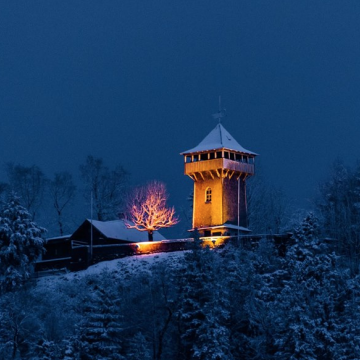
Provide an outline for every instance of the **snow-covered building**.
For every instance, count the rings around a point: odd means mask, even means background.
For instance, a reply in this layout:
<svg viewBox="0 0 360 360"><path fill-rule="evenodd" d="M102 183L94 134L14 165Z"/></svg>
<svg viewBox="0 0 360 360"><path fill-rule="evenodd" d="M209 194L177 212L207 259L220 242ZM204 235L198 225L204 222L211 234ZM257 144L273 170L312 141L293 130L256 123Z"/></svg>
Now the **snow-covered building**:
<svg viewBox="0 0 360 360"><path fill-rule="evenodd" d="M185 165L185 172L194 182L193 213L192 228L197 228L202 236L212 236L235 235L239 232L246 233L250 231L247 226L246 178L255 174L255 166L254 161L257 154L242 147L224 127L220 121L213 130L195 147L181 153L184 157Z"/></svg>
<svg viewBox="0 0 360 360"><path fill-rule="evenodd" d="M87 219L70 235L60 236L47 239L45 245L46 251L41 260L37 262L36 268L39 270L64 267L71 268L76 268L78 263L78 268L83 268L90 264L92 258L114 258L132 254L138 248L133 248L132 245L148 242L148 235L146 231L142 232L135 229L128 229L125 224L124 220L101 221ZM154 242L160 242L166 239L158 231L154 231Z"/></svg>
<svg viewBox="0 0 360 360"><path fill-rule="evenodd" d="M81 244L90 244L91 238L92 236L93 245L104 245L123 244L143 242L148 241L148 235L147 231L141 232L135 229L128 229L124 220L101 221L86 219L71 236L70 239L74 245ZM166 240L158 231L154 231L153 235L154 237L154 241Z"/></svg>
<svg viewBox="0 0 360 360"><path fill-rule="evenodd" d="M71 234L68 235L60 236L49 238L46 239L45 246L46 251L44 255L42 257L43 260L47 260L57 258L64 258L71 257L71 242L70 240Z"/></svg>

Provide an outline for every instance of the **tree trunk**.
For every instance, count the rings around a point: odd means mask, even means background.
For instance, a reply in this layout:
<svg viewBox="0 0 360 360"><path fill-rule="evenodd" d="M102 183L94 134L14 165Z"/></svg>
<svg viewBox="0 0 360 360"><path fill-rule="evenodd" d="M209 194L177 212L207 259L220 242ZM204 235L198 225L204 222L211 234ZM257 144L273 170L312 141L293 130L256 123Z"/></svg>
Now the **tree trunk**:
<svg viewBox="0 0 360 360"><path fill-rule="evenodd" d="M61 211L58 210L57 213L58 211L58 221L60 236L63 236L64 232L63 231L63 226L61 218Z"/></svg>
<svg viewBox="0 0 360 360"><path fill-rule="evenodd" d="M153 231L152 230L148 230L148 241L153 241Z"/></svg>
<svg viewBox="0 0 360 360"><path fill-rule="evenodd" d="M158 342L159 342L158 346L158 350L156 355L156 359L159 360L161 360L163 347L163 340L166 332L168 328L170 322L172 318L172 312L170 308L168 307L167 306L168 315L162 330L160 331L159 332Z"/></svg>

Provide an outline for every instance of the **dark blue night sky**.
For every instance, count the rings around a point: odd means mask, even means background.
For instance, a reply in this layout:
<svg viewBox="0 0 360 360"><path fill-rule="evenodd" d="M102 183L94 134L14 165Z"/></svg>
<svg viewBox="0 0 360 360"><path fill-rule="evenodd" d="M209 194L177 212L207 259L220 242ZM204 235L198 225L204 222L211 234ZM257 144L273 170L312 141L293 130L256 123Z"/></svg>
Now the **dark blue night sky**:
<svg viewBox="0 0 360 360"><path fill-rule="evenodd" d="M49 177L56 171L68 170L78 176L78 167L89 153L103 158L108 165L123 164L132 175L132 183L141 184L153 178L167 182L171 203L177 207L184 206L193 182L183 175L183 160L179 153L195 146L216 126L211 114L217 111L219 94L228 113L223 125L243 147L258 153L262 175L284 190L299 206L306 206L320 181L325 178L330 165L336 159L342 159L351 166L359 157L360 121L360 1L341 0L225 1L152 0L64 1L10 1L0 0L0 158L3 163L11 161L25 165L37 164Z"/></svg>

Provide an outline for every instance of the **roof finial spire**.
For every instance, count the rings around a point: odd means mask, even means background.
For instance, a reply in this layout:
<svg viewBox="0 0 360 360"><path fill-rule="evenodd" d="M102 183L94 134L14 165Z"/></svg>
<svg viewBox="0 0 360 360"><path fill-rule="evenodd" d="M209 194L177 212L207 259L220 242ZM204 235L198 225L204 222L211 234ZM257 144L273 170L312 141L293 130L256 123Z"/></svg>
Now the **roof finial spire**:
<svg viewBox="0 0 360 360"><path fill-rule="evenodd" d="M221 122L221 119L225 117L225 113L226 109L222 109L221 106L221 97L219 94L219 109L217 113L211 115L214 119L218 119L220 125Z"/></svg>

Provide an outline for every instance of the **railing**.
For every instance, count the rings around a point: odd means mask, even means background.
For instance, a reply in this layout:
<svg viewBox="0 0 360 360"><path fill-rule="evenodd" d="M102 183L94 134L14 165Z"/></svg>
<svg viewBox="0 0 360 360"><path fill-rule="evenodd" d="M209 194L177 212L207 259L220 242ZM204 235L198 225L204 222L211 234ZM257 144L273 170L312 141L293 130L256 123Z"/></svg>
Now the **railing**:
<svg viewBox="0 0 360 360"><path fill-rule="evenodd" d="M254 174L254 164L245 163L233 160L222 158L217 159L206 160L195 162L185 163L185 175L189 174L213 170L224 169L232 170L238 172L249 174Z"/></svg>
<svg viewBox="0 0 360 360"><path fill-rule="evenodd" d="M185 238L181 239L173 239L158 241L152 241L124 244L94 245L93 250L93 257L91 260L89 257L88 245L76 247L72 248L72 258L55 259L35 264L38 272L54 267L62 268L65 267L73 271L85 269L90 265L98 262L136 255L142 255L154 253L182 251L189 249L186 243L191 243L195 240L192 238ZM279 248L279 253L284 254L287 247L284 245L290 241L291 234L275 235L263 234L265 235L249 235L229 236L219 236L199 237L204 247L216 248L224 246L227 242L232 242L236 245L251 249L262 239L272 239ZM67 265L61 262L67 259Z"/></svg>

